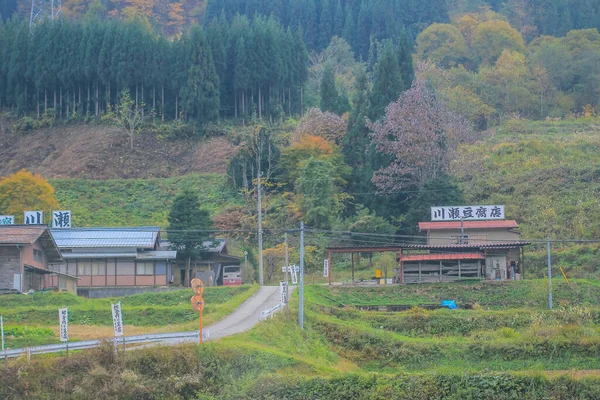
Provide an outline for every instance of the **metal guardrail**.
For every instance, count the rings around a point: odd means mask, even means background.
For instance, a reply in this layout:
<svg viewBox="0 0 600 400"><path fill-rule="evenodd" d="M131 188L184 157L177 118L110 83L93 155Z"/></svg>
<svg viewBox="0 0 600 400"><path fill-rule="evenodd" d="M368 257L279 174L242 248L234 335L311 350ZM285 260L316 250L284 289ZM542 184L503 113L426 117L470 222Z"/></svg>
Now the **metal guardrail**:
<svg viewBox="0 0 600 400"><path fill-rule="evenodd" d="M149 343L172 342L178 342L182 343L196 341L198 340L199 331L186 332L159 334L138 335L134 336L127 336L123 338L111 338L110 340L114 342L115 346L121 344L140 344ZM60 344L48 345L14 349L8 349L3 352L0 351L0 359L9 358L15 358L23 356L27 356L28 358L32 355L44 354L67 351L67 343ZM90 341L69 342L68 347L68 351L88 349L98 347L102 342L102 340L88 340ZM210 335L208 330L203 330L203 338L208 339Z"/></svg>
<svg viewBox="0 0 600 400"><path fill-rule="evenodd" d="M278 303L278 304L271 308L267 310L262 311L261 314L261 320L265 320L269 317L273 317L275 313L275 312L283 310L284 306L284 303Z"/></svg>

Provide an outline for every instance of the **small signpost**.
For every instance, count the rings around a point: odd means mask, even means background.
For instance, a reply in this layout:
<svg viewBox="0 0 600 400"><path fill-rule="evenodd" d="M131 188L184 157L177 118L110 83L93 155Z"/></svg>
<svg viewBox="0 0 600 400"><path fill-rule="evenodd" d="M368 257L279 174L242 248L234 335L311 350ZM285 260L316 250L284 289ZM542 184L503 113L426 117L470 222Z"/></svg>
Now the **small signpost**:
<svg viewBox="0 0 600 400"><path fill-rule="evenodd" d="M123 349L125 346L124 328L123 325L122 312L121 301L115 304L111 304L111 308L113 321L114 334L115 338L122 337L123 343ZM115 352L117 345L115 341Z"/></svg>
<svg viewBox="0 0 600 400"><path fill-rule="evenodd" d="M66 357L68 357L68 343L69 339L68 330L68 308L60 308L59 311L60 334L60 341L66 343Z"/></svg>
<svg viewBox="0 0 600 400"><path fill-rule="evenodd" d="M281 303L285 305L288 303L288 282L286 281L280 281L280 295Z"/></svg>
<svg viewBox="0 0 600 400"><path fill-rule="evenodd" d="M323 274L324 272L324 277L328 277L329 275L329 261L328 259L324 259L324 267Z"/></svg>
<svg viewBox="0 0 600 400"><path fill-rule="evenodd" d="M3 316L0 315L0 323L1 341L2 351L4 354L4 355L5 360L7 360L6 353L5 341L4 334L4 329Z"/></svg>
<svg viewBox="0 0 600 400"><path fill-rule="evenodd" d="M292 284L297 284L298 282L298 273L297 275L298 269L297 271L296 266L292 266L291 271Z"/></svg>
<svg viewBox="0 0 600 400"><path fill-rule="evenodd" d="M195 295L191 299L191 304L193 309L199 312L199 344L203 344L203 317L204 301L202 296L203 294L204 285L202 280L197 278L193 278L191 282L191 286L194 291Z"/></svg>

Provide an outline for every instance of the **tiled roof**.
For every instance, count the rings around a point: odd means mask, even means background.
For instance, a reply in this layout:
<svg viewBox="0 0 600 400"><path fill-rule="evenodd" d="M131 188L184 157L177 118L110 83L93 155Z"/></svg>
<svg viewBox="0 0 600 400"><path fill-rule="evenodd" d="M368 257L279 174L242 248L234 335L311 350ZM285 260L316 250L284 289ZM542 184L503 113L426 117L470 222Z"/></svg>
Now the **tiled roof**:
<svg viewBox="0 0 600 400"><path fill-rule="evenodd" d="M515 229L519 227L515 220L492 220L490 221L463 221L463 229ZM434 230L445 230L452 229L461 230L461 221L441 221L439 222L419 222L419 227L421 231Z"/></svg>
<svg viewBox="0 0 600 400"><path fill-rule="evenodd" d="M0 225L0 244L32 244L38 239L47 228L47 226L35 225Z"/></svg>
<svg viewBox="0 0 600 400"><path fill-rule="evenodd" d="M456 260L479 259L485 259L485 257L482 253L478 253L457 253L435 254L424 254L406 255L402 255L401 260L404 261L415 261L438 260Z"/></svg>
<svg viewBox="0 0 600 400"><path fill-rule="evenodd" d="M160 229L159 227L136 227L134 228L84 228L62 229L52 229L51 233L60 249L77 248L122 248L126 247L131 248L154 248Z"/></svg>

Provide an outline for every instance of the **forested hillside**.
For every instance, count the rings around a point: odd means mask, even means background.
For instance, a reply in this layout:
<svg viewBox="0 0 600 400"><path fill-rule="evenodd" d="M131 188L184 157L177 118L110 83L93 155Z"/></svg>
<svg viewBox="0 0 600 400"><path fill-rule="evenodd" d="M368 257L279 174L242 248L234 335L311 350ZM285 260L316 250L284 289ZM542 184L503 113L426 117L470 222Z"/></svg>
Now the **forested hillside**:
<svg viewBox="0 0 600 400"><path fill-rule="evenodd" d="M75 210L83 203L103 218L86 215L84 224L117 224L114 209L120 202L111 191L122 182L104 185L83 181L69 182L68 178L133 178L172 177L194 172L228 172L222 178L235 195L226 196L227 204L206 204L222 229L256 229L257 187L261 176L265 227L293 228L302 220L316 230L390 234L380 240L389 243L399 234L418 235L417 222L427 218L430 205L484 202L507 204L508 217L518 219L526 237L593 237L600 229L587 215L596 215L597 113L600 96L600 34L597 29L599 5L580 0L555 0L547 10L542 2L521 2L376 0L222 1L171 3L166 15L164 5L152 2L95 2L74 7L65 1L62 19L29 25L23 4L17 3L15 18L0 25L0 132L10 132L0 153L10 160L1 171L7 175L24 167L67 180L55 181L63 204ZM163 225L173 190L187 186L179 181L156 196L165 200L159 205L143 193L128 199L138 206L137 222L147 218ZM360 239L324 236L314 239L316 247L331 243L360 243ZM272 255L281 253L281 239L274 236L265 243ZM84 152L82 140L74 140L78 128L89 141L91 155ZM56 137L78 146L62 146ZM587 259L588 273L598 269ZM201 186L196 175L188 185Z"/></svg>

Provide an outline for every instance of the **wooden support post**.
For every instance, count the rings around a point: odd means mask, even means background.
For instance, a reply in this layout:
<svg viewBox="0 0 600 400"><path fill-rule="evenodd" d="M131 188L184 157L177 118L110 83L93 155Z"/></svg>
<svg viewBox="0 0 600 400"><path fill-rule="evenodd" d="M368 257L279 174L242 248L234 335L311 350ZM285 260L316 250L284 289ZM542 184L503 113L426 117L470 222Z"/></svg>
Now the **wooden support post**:
<svg viewBox="0 0 600 400"><path fill-rule="evenodd" d="M460 281L461 277L461 262L462 261L458 260L458 278Z"/></svg>
<svg viewBox="0 0 600 400"><path fill-rule="evenodd" d="M439 282L442 282L443 266L442 261L440 261L439 266Z"/></svg>
<svg viewBox="0 0 600 400"><path fill-rule="evenodd" d="M399 254L399 283L403 284L404 282L404 273L402 257L402 249L400 249Z"/></svg>
<svg viewBox="0 0 600 400"><path fill-rule="evenodd" d="M477 260L477 267L478 265L477 272L477 277L480 278L481 276L481 260Z"/></svg>
<svg viewBox="0 0 600 400"><path fill-rule="evenodd" d="M328 254L328 284L331 285L332 283L332 273L331 256L331 252L329 249Z"/></svg>
<svg viewBox="0 0 600 400"><path fill-rule="evenodd" d="M351 271L352 275L352 284L354 284L354 253L351 253L352 263L351 261L352 269Z"/></svg>
<svg viewBox="0 0 600 400"><path fill-rule="evenodd" d="M421 261L419 261L418 264L418 279L419 283L422 283L422 268Z"/></svg>

